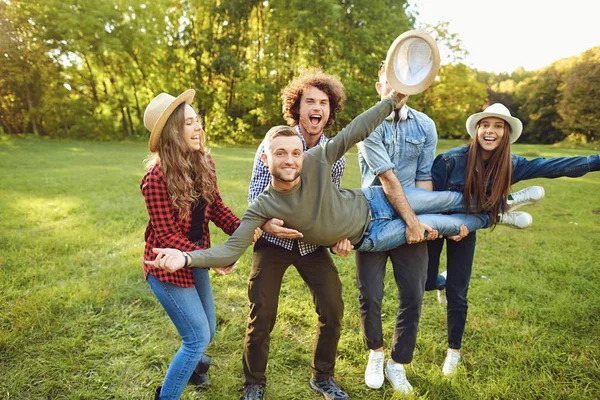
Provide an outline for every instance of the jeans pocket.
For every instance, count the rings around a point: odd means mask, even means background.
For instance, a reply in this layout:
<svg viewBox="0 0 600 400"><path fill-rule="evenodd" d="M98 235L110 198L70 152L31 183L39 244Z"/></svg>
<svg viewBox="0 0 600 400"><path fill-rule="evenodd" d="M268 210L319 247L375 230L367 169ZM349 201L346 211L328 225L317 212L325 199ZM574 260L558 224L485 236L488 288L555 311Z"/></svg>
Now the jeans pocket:
<svg viewBox="0 0 600 400"><path fill-rule="evenodd" d="M372 239L368 237L365 237L361 245L357 250L356 248L357 251L366 252L372 251L374 247L374 243Z"/></svg>
<svg viewBox="0 0 600 400"><path fill-rule="evenodd" d="M370 202L375 196L375 194L372 188L373 187L365 187L361 189L363 193L363 194L367 200L368 201Z"/></svg>

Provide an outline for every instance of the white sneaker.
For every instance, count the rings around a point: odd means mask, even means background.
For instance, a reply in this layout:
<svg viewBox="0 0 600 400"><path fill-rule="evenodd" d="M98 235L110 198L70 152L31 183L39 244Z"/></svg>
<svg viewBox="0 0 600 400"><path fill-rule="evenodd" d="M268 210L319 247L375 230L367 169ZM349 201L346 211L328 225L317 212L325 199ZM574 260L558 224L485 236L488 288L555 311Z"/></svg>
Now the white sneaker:
<svg viewBox="0 0 600 400"><path fill-rule="evenodd" d="M453 350L448 349L447 353L442 370L443 374L447 376L452 375L455 371L460 361L461 357L459 352L451 351Z"/></svg>
<svg viewBox="0 0 600 400"><path fill-rule="evenodd" d="M502 213L498 214L498 225L503 225L515 228L524 229L532 225L533 220L532 216L528 213L520 211L515 212Z"/></svg>
<svg viewBox="0 0 600 400"><path fill-rule="evenodd" d="M512 212L523 206L533 204L540 200L545 196L545 192L543 187L539 186L531 186L514 193L509 194L507 200L508 206L508 210Z"/></svg>
<svg viewBox="0 0 600 400"><path fill-rule="evenodd" d="M378 352L370 350L367 367L366 368L364 378L365 376L365 382L368 387L372 389L379 389L383 385L384 379L384 352Z"/></svg>
<svg viewBox="0 0 600 400"><path fill-rule="evenodd" d="M385 371L386 376L393 387L395 391L398 391L403 394L407 394L412 393L413 389L412 385L408 382L403 365L398 363L394 364L391 363L391 360L387 360Z"/></svg>
<svg viewBox="0 0 600 400"><path fill-rule="evenodd" d="M437 290L437 297L438 301L441 305L445 305L447 304L447 300L445 295L445 291L443 290ZM444 282L447 278L447 271L448 270L444 271L440 274L438 274L444 278Z"/></svg>

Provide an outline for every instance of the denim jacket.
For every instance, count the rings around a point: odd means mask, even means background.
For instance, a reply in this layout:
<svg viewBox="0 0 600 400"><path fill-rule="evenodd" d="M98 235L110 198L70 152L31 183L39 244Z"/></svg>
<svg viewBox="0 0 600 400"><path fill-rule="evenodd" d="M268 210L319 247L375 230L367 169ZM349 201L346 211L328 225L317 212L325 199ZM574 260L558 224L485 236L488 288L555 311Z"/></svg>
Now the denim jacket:
<svg viewBox="0 0 600 400"><path fill-rule="evenodd" d="M524 157L512 154L512 174L511 185L523 180L538 178L579 177L589 172L600 170L600 154L589 156L582 156L547 158L539 157L529 160ZM469 144L451 150L437 156L433 164L432 173L434 190L438 191L445 190L458 191L462 192L465 184Z"/></svg>
<svg viewBox="0 0 600 400"><path fill-rule="evenodd" d="M412 109L408 107L408 118L404 121L394 121L391 115L371 133L368 138L358 144L358 157L360 170L362 178L362 187L367 187L381 184L377 176L388 170L392 169L402 185L406 187L414 187L416 180L428 181L432 179L431 171L437 143L437 132L434 122L425 114Z"/></svg>

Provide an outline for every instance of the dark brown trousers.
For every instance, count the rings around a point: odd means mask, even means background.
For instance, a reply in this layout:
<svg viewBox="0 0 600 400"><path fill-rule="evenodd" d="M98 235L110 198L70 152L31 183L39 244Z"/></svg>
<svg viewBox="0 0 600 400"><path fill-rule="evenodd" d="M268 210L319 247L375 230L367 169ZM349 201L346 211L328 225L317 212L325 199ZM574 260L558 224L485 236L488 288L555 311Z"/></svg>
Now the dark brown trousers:
<svg viewBox="0 0 600 400"><path fill-rule="evenodd" d="M250 303L250 309L244 347L243 360L244 384L266 384L265 372L270 349L270 334L276 322L279 295L283 277L288 267L293 264L311 291L318 316L318 320L312 366L314 378L318 381L327 379L333 375L344 307L342 298L341 285L337 270L326 248L320 248L312 253L301 257L296 244L292 251L271 244L263 239L259 239L254 248L252 271L249 280L248 295Z"/></svg>

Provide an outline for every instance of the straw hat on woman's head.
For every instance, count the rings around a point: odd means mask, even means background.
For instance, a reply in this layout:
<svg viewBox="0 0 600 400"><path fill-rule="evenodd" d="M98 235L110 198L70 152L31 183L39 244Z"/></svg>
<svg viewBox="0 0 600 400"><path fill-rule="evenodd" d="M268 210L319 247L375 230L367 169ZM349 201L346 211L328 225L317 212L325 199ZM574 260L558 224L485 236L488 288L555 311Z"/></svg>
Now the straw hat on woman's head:
<svg viewBox="0 0 600 400"><path fill-rule="evenodd" d="M510 142L513 143L521 136L523 126L521 121L518 118L512 117L510 112L507 107L500 103L495 103L486 108L483 112L473 114L466 120L466 129L471 137L475 138L477 124L483 119L487 117L496 117L502 119L508 123L511 127Z"/></svg>
<svg viewBox="0 0 600 400"><path fill-rule="evenodd" d="M180 104L185 103L191 104L195 95L195 90L189 89L176 97L163 92L156 96L147 106L144 115L144 125L151 133L148 145L151 152L156 152L158 147L159 139L165 124L168 119L173 112Z"/></svg>

